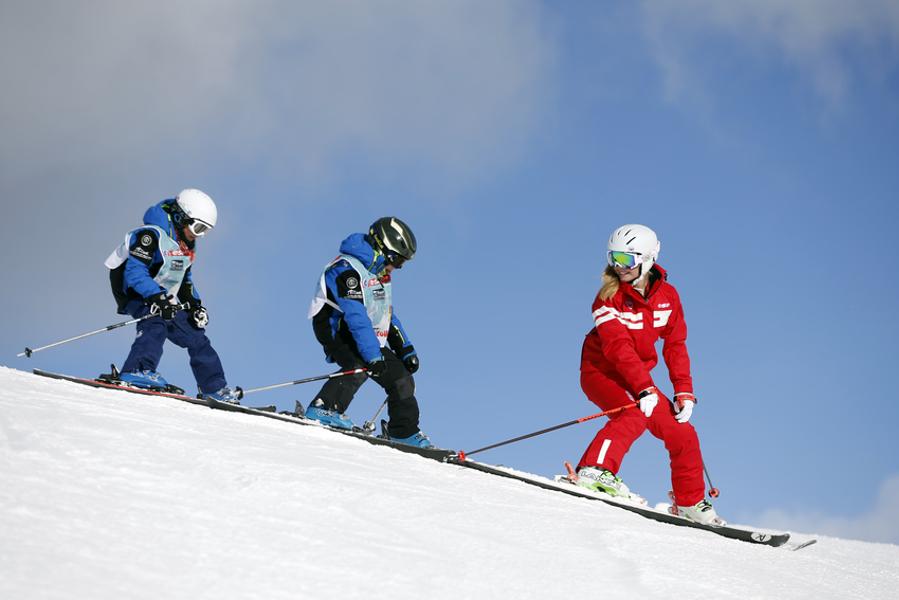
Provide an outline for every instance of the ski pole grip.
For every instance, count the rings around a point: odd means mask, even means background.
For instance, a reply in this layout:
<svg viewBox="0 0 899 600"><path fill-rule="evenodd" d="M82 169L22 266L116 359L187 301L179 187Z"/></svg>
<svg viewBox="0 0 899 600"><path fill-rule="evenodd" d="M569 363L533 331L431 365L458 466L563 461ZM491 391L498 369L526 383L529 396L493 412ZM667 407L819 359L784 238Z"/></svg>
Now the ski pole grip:
<svg viewBox="0 0 899 600"><path fill-rule="evenodd" d="M235 393L238 399L243 399L244 395L244 392L242 388L236 385L235 389Z"/></svg>

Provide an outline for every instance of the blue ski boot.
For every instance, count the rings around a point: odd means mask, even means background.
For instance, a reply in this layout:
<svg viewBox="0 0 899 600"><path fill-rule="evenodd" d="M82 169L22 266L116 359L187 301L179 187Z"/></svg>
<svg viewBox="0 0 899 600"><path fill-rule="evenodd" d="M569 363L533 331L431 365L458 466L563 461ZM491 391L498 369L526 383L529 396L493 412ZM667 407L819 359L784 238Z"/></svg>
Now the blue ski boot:
<svg viewBox="0 0 899 600"><path fill-rule="evenodd" d="M143 370L134 372L120 373L119 378L120 381L134 387L151 390L165 390L170 387L168 383L158 372L149 370Z"/></svg>
<svg viewBox="0 0 899 600"><path fill-rule="evenodd" d="M420 431L406 438L388 437L391 441L421 448L433 448L433 445L427 436Z"/></svg>
<svg viewBox="0 0 899 600"><path fill-rule="evenodd" d="M230 404L240 404L238 395L235 391L228 387L224 387L217 391L217 392L205 394L200 394L200 398L213 400Z"/></svg>
<svg viewBox="0 0 899 600"><path fill-rule="evenodd" d="M339 429L351 430L355 427L353 423L346 415L341 414L336 411L327 409L321 399L315 399L305 411L305 418L317 421L325 425Z"/></svg>

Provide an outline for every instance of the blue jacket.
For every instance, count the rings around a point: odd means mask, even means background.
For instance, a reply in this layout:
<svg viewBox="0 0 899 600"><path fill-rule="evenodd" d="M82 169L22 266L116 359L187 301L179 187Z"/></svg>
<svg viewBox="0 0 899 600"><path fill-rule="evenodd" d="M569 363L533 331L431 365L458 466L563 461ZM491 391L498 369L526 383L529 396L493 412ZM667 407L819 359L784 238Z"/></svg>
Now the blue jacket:
<svg viewBox="0 0 899 600"><path fill-rule="evenodd" d="M381 358L381 348L364 304L360 300L342 297L338 289L338 277L349 270L354 271L347 261L342 260L325 270L325 281L329 298L339 306L340 311L332 311L330 317L331 335L336 336L342 320L349 330L361 356L367 362ZM375 251L365 234L355 233L347 237L340 245L340 253L352 256L360 261L371 273L378 274L383 271L386 261L383 254ZM390 333L388 337L388 344L395 353L401 356L409 356L415 352L400 321L392 310Z"/></svg>
<svg viewBox="0 0 899 600"><path fill-rule="evenodd" d="M124 278L124 289L126 293L131 289L145 299L159 294L164 291L161 287L153 278L164 261L157 244L150 265L130 255L125 263ZM166 199L148 208L143 217L143 224L148 225L153 225L163 230L171 238L178 241L179 235L170 213L167 209L174 203L176 199ZM192 280L191 272L189 268L185 274L179 297L183 301L191 299L199 303L200 299ZM131 234L128 241L129 248L133 248L143 234L150 234L155 241L157 234L156 230L137 228Z"/></svg>

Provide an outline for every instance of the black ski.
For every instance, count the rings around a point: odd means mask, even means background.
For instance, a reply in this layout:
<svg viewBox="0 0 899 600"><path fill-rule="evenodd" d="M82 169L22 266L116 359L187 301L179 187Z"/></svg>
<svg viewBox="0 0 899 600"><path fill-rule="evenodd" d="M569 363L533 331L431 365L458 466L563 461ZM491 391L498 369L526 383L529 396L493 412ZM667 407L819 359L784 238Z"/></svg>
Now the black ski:
<svg viewBox="0 0 899 600"><path fill-rule="evenodd" d="M207 398L206 401L210 407L218 409L247 414L291 422L303 425L322 427L333 432L363 440L371 444L390 447L403 452L414 454L437 461L442 461L457 454L453 451L435 448L421 448L400 443L365 433L361 429L355 430L345 430L327 426L317 421L293 414L260 411L256 409L242 405L225 403Z"/></svg>
<svg viewBox="0 0 899 600"><path fill-rule="evenodd" d="M160 390L148 390L106 380L84 378L55 373L34 368L33 373L40 376L72 382L97 388L117 390L147 396L163 397L209 407L215 409L241 413L268 418L300 425L320 427L338 433L366 441L374 445L387 446L403 452L414 454L437 461L443 461L450 456L455 456L455 451L435 448L421 448L399 443L372 435L360 430L350 431L334 428L292 413L280 413L272 406L252 407L218 401L207 398L197 398Z"/></svg>
<svg viewBox="0 0 899 600"><path fill-rule="evenodd" d="M470 460L460 453L440 448L421 448L395 442L383 437L376 436L359 428L352 431L334 428L306 418L302 414L274 411L271 406L252 407L160 391L147 390L98 380L75 377L34 369L36 375L67 381L104 389L114 389L141 395L170 398L216 409L253 415L306 426L320 427L333 432L363 440L371 444L385 446L404 452L502 477L513 479L532 486L591 500L597 500L653 520L674 525L704 530L725 537L751 543L777 547L785 545L790 538L790 533L766 533L731 526L717 527L696 523L674 515L641 505L628 503L603 494L594 493L565 482L556 482L537 476ZM788 545L790 549L797 550L814 544L817 540L813 539L801 543Z"/></svg>
<svg viewBox="0 0 899 600"><path fill-rule="evenodd" d="M167 390L162 389L156 390L152 390L134 387L121 382L116 383L109 379L92 379L76 377L51 372L38 369L34 369L33 373L40 376L91 386L96 388L118 390L130 393L148 396L164 397L200 405L206 405L205 401L200 399L188 396L182 393L176 393L172 390L173 386Z"/></svg>
<svg viewBox="0 0 899 600"><path fill-rule="evenodd" d="M616 507L621 508L653 520L679 526L701 529L725 537L751 543L778 547L786 543L790 538L790 533L765 533L729 526L717 527L701 524L664 512L647 507L616 500L613 497L591 492L568 483L556 482L528 474L519 474L505 469L456 456L449 458L448 462L493 475L514 479L533 486L591 500L597 500ZM811 544L807 543L800 547L804 547Z"/></svg>

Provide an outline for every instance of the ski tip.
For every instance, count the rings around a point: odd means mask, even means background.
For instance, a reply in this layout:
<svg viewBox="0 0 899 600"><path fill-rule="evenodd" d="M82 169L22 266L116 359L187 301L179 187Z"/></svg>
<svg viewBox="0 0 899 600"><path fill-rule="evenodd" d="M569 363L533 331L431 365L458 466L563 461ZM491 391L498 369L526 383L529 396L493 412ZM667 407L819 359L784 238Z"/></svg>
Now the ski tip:
<svg viewBox="0 0 899 600"><path fill-rule="evenodd" d="M797 551L817 543L819 541L814 538L798 544L790 548L793 551Z"/></svg>

